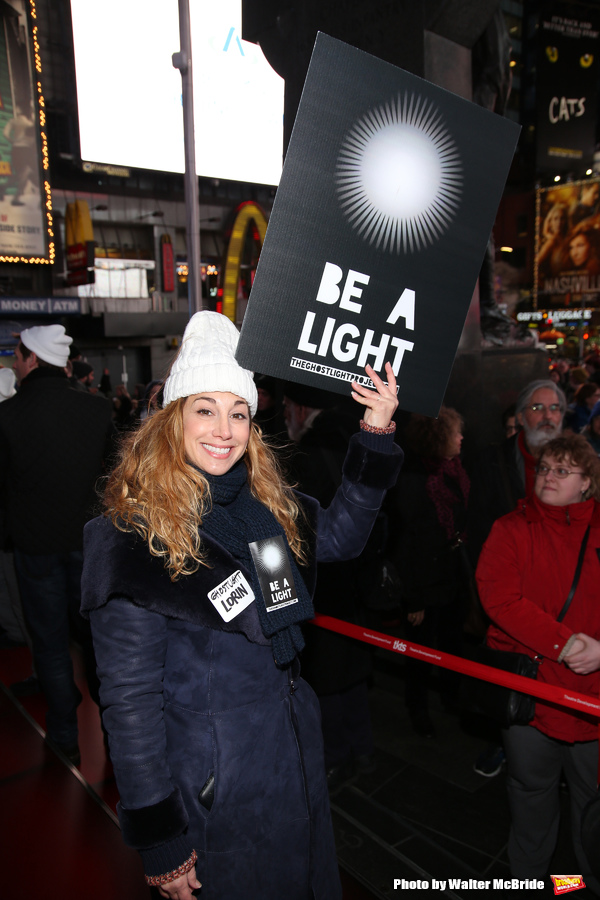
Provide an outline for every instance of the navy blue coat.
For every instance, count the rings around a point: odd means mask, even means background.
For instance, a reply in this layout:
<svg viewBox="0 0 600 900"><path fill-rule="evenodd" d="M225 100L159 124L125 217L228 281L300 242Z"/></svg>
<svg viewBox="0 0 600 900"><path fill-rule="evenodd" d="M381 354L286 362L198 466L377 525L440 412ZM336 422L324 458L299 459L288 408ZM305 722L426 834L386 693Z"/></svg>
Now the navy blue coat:
<svg viewBox="0 0 600 900"><path fill-rule="evenodd" d="M198 855L197 872L203 900L310 900L335 900L341 896L325 776L318 701L309 686L298 675L297 664L283 671L276 667L269 641L262 635L254 602L230 622L224 622L206 597L212 588L239 570L249 582L250 572L206 534L201 535L212 565L171 583L161 561L151 556L142 542L115 529L108 519L99 518L86 525L82 612L90 616L100 679L103 715L120 796L119 815L125 842L140 850L147 874L162 874L180 865L195 848ZM403 457L398 447L376 452L354 437L351 442L343 483L327 511L309 498L301 497L312 531L310 568L301 570L309 589L313 589L315 562L353 558L366 541L387 487L395 481Z"/></svg>

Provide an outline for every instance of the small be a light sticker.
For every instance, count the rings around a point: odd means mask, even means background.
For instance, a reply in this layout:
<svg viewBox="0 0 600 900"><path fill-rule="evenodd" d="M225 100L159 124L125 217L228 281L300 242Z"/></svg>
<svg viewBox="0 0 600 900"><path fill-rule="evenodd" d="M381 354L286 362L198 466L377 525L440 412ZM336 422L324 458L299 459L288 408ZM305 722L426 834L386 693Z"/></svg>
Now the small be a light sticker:
<svg viewBox="0 0 600 900"><path fill-rule="evenodd" d="M278 535L250 543L249 546L257 572L264 600L267 613L271 613L297 603L298 599L291 568L284 541L282 536Z"/></svg>
<svg viewBox="0 0 600 900"><path fill-rule="evenodd" d="M569 892L585 888L586 886L581 875L554 875L550 876L554 886L554 895L560 895Z"/></svg>

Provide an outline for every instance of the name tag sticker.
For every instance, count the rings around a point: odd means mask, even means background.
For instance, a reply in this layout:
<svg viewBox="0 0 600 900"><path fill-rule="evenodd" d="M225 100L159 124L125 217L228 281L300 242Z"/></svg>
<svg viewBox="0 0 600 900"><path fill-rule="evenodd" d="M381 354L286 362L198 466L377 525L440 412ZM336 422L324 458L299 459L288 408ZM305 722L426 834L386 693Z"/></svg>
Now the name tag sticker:
<svg viewBox="0 0 600 900"><path fill-rule="evenodd" d="M267 613L298 603L298 598L283 536L279 535L251 543L249 546L258 575Z"/></svg>
<svg viewBox="0 0 600 900"><path fill-rule="evenodd" d="M208 597L224 621L228 622L237 616L253 602L255 597L251 587L239 569L208 593Z"/></svg>

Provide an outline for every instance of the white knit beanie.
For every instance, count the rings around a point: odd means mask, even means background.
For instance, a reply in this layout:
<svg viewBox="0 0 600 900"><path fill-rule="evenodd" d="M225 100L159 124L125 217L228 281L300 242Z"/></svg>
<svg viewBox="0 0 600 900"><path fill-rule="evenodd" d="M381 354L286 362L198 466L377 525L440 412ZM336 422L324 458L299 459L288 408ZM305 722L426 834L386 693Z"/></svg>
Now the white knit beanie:
<svg viewBox="0 0 600 900"><path fill-rule="evenodd" d="M47 326L37 326L20 332L20 339L24 346L34 353L40 359L52 365L62 368L66 366L69 355L69 349L73 339L65 333L65 329L62 325L54 324Z"/></svg>
<svg viewBox="0 0 600 900"><path fill-rule="evenodd" d="M216 312L204 310L194 314L184 332L181 348L171 368L163 389L163 408L174 400L203 392L230 392L244 399L248 404L251 416L256 414L258 399L252 372L241 367L234 358L239 338L239 334L234 324L225 316Z"/></svg>
<svg viewBox="0 0 600 900"><path fill-rule="evenodd" d="M15 395L16 391L15 386L16 379L14 371L10 368L0 367L0 402L1 402Z"/></svg>

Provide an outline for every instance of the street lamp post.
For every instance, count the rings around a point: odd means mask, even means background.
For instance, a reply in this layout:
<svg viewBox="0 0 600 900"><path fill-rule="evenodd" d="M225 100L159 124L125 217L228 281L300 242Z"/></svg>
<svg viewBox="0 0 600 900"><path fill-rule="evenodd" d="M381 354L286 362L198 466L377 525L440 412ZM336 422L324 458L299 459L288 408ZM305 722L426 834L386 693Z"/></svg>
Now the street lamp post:
<svg viewBox="0 0 600 900"><path fill-rule="evenodd" d="M188 256L188 300L190 317L202 307L201 280L201 268L198 179L196 173L192 69L192 57L189 0L178 0L179 13L180 51L172 55L172 65L180 71L182 80L182 98L184 129L185 174L184 179L186 210L186 237Z"/></svg>

